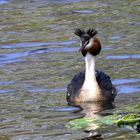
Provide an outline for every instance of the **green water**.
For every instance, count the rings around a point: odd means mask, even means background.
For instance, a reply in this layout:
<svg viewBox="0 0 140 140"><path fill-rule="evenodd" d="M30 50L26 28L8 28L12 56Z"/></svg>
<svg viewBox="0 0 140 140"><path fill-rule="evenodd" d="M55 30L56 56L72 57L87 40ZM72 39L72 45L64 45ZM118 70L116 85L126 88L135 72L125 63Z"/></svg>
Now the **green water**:
<svg viewBox="0 0 140 140"><path fill-rule="evenodd" d="M78 108L68 106L65 97L66 91L66 87L73 75L84 69L84 61L82 55L78 52L79 44L79 38L73 34L75 28L82 28L86 29L92 27L98 30L98 37L100 38L102 45L102 52L97 58L96 63L97 61L96 67L104 71L111 76L119 94L114 102L115 108L102 112L105 114L108 112L112 113L121 108L140 102L140 39L140 0L119 0L115 1L109 0L108 1L102 0L98 1L86 0L28 0L24 1L16 0L0 0L0 139L5 140L63 140L79 139L89 136L82 129L76 130L71 130L66 127L69 121L73 119L85 116L95 117L96 105L80 105L83 107L83 111L77 112ZM104 139L120 140L121 139L137 139L135 132L131 132L114 127L107 127L101 132Z"/></svg>

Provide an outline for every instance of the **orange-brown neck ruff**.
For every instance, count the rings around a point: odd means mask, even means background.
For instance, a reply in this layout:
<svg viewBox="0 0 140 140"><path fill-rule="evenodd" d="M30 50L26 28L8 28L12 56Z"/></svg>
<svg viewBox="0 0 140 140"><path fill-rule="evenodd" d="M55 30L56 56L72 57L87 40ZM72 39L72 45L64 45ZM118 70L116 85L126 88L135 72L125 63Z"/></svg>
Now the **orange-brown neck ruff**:
<svg viewBox="0 0 140 140"><path fill-rule="evenodd" d="M88 52L94 56L95 56L99 54L101 50L101 45L99 40L97 39L99 38L94 37L90 39L89 47L83 48L81 51L84 57L86 56L87 52Z"/></svg>

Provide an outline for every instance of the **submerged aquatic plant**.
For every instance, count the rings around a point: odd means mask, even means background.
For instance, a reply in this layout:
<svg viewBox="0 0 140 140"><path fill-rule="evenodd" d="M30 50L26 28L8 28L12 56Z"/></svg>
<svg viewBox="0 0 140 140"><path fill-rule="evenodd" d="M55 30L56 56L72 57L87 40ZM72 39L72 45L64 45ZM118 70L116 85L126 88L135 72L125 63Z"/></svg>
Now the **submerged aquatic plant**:
<svg viewBox="0 0 140 140"><path fill-rule="evenodd" d="M130 125L137 123L139 123L140 121L140 116L136 114L129 114L124 116L118 120L116 120L113 122L117 124L117 126L126 125L132 124Z"/></svg>
<svg viewBox="0 0 140 140"><path fill-rule="evenodd" d="M140 103L135 106L127 107L126 110L127 111L129 110L131 112L125 112L119 111L121 112L114 113L114 115L104 116L97 118L92 118L86 117L73 120L70 121L67 125L68 128L76 130L77 129L87 129L85 128L90 127L93 125L95 127L91 127L97 129L98 128L104 127L106 125L110 125L119 126L117 127L128 126L126 127L132 130L136 130L138 134L139 133L140 133ZM133 113L134 112L136 113ZM139 137L139 134L138 135Z"/></svg>

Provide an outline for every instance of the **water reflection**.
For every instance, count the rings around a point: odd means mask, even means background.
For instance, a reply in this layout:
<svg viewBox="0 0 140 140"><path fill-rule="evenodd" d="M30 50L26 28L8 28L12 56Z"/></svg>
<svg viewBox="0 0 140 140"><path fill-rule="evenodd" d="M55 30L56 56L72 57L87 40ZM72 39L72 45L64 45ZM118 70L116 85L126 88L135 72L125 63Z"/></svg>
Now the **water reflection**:
<svg viewBox="0 0 140 140"><path fill-rule="evenodd" d="M140 82L140 79L134 78L128 78L130 79L126 78L127 79L115 79L111 82L116 85L128 84L132 83L136 83Z"/></svg>
<svg viewBox="0 0 140 140"><path fill-rule="evenodd" d="M0 0L0 5L5 4L9 3L8 2L7 0Z"/></svg>
<svg viewBox="0 0 140 140"><path fill-rule="evenodd" d="M119 94L126 94L139 93L140 92L140 88L139 83L140 83L140 79L136 78L128 78L130 79L127 78L125 79L115 79L111 82L115 85L116 85L117 90Z"/></svg>
<svg viewBox="0 0 140 140"><path fill-rule="evenodd" d="M0 86L8 85L15 84L17 82L11 81L0 81Z"/></svg>
<svg viewBox="0 0 140 140"><path fill-rule="evenodd" d="M118 86L117 88L118 92L122 94L126 94L139 93L140 91L140 86L136 86L124 85L126 86L121 85L123 86Z"/></svg>
<svg viewBox="0 0 140 140"><path fill-rule="evenodd" d="M28 90L29 92L38 93L53 93L62 92L66 89L64 87L56 88L51 88L53 89L49 88L50 89L46 88L42 88L32 87L33 88ZM30 86L29 88L31 88Z"/></svg>
<svg viewBox="0 0 140 140"><path fill-rule="evenodd" d="M27 58L29 56L38 54L51 53L63 53L78 52L78 47L68 47L66 46L77 43L77 41L66 41L64 42L42 42L32 43L34 42L30 43L21 43L5 45L1 45L0 48L5 49L13 49L11 50L15 49L28 48L32 48L33 50L26 51L13 53L6 53L0 54L0 64L2 65L18 62L24 61L24 58ZM104 51L111 50L111 48L103 48L102 50ZM52 44L52 46L54 45L61 46L61 47L55 47L51 47ZM44 46L46 47L42 48L40 47ZM38 48L39 49L34 49L34 48ZM62 47L62 46L65 46L67 47L63 47Z"/></svg>
<svg viewBox="0 0 140 140"><path fill-rule="evenodd" d="M2 54L0 56L0 64L1 66L7 64L18 62L20 62L24 60L20 58L28 56L29 53L27 52L22 52L20 53L16 53Z"/></svg>
<svg viewBox="0 0 140 140"><path fill-rule="evenodd" d="M113 36L109 37L109 39L114 40L121 39L123 37L119 35L117 36Z"/></svg>
<svg viewBox="0 0 140 140"><path fill-rule="evenodd" d="M102 119L102 116L112 115L113 111L112 109L116 108L115 107L114 105L106 102L92 102L86 103L80 102L82 103L75 103L69 104L69 105L80 108L81 110L80 114L81 113L84 114L84 118L97 119ZM95 123L91 123L88 127L84 128L84 132L88 134L88 136L80 140L93 139L97 139L101 140L102 139L102 135L100 131L100 127L99 125Z"/></svg>
<svg viewBox="0 0 140 140"><path fill-rule="evenodd" d="M86 103L82 102L80 103L74 103L68 104L71 106L78 107L82 109L81 113L85 114L85 117L96 118L97 116L97 118L105 114L100 115L102 114L99 114L103 111L110 109L113 109L114 107L114 105L106 102L92 102ZM111 114L111 113L112 112L108 113Z"/></svg>
<svg viewBox="0 0 140 140"><path fill-rule="evenodd" d="M1 33L0 54L0 122L0 139L10 139L14 140L25 139L45 139L49 140L74 139L79 139L90 135L90 132L85 134L82 129L77 131L67 129L66 126L70 120L86 116L93 117L101 117L112 113L112 109L105 105L82 104L76 107L67 106L65 98L65 90L68 82L73 75L84 68L83 63L82 56L77 53L79 46L78 38L74 37L73 30L76 28L87 28L92 27L97 29L99 33L98 35L101 39L104 47L102 52L97 60L102 60L97 62L97 67L102 70L107 72L114 79L114 83L120 93L128 93L130 90L132 94L119 94L114 103L119 105L114 109L117 110L125 105L130 105L140 101L139 96L139 63L137 63L140 57L139 54L139 29L140 25L139 18L139 0L131 1L126 0L122 1L107 1L103 0L99 1L83 0L28 0L24 1L20 0L0 0L0 15L1 19L0 26ZM133 133L127 133L123 134L119 132L118 128L114 129L111 127L105 127L104 134L107 138L115 133L119 134L118 138L131 139L135 139ZM96 126L92 124L89 130L93 130ZM112 138L115 139L116 135ZM125 63L119 60L125 61Z"/></svg>
<svg viewBox="0 0 140 140"><path fill-rule="evenodd" d="M5 49L16 49L21 48L36 47L48 46L53 45L62 45L60 46L65 45L69 45L77 43L77 41L72 40L70 41L56 42L34 42L22 43L10 44L4 45L0 45L0 48Z"/></svg>
<svg viewBox="0 0 140 140"><path fill-rule="evenodd" d="M140 59L140 55L138 54L132 54L134 55L131 54L129 55L111 55L106 57L106 59Z"/></svg>
<svg viewBox="0 0 140 140"><path fill-rule="evenodd" d="M11 90L5 89L7 90L2 89L4 90L0 90L0 94L2 94L13 93L17 91L15 90Z"/></svg>
<svg viewBox="0 0 140 140"><path fill-rule="evenodd" d="M80 13L87 14L96 12L97 11L89 10L73 10L75 11L71 11L75 13Z"/></svg>
<svg viewBox="0 0 140 140"><path fill-rule="evenodd" d="M53 3L58 3L62 4L63 3L67 3L80 2L82 0L47 0Z"/></svg>

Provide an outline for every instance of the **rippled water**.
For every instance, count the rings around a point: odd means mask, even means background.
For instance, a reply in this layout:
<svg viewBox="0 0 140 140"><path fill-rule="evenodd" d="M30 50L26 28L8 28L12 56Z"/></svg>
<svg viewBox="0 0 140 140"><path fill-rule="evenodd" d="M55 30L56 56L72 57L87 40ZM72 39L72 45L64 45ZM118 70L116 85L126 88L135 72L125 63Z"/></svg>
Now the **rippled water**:
<svg viewBox="0 0 140 140"><path fill-rule="evenodd" d="M112 80L118 91L118 95L114 103L115 108L103 112L104 116L108 112L112 113L121 107L138 103L140 99L140 43L139 39L140 33L140 10L139 12L140 5L139 0L125 0L121 1L103 0L98 1L82 0L40 0L28 0L24 1L16 0L0 0L0 84L0 139L5 140L45 140L80 139L90 135L81 129L77 130L68 129L67 125L70 120L87 116L94 117L98 115L93 112L101 106L90 104L83 104L80 106L84 109L80 112L81 108L68 106L65 97L66 91L66 87L72 76L84 68L84 62L82 56L78 51L79 43L78 38L72 33L76 27L84 28L92 27L97 29L102 43L102 52L97 58L97 68L103 70L112 77ZM102 132L102 136L106 139L130 139L135 138L134 132L128 132L128 131L113 127L106 127Z"/></svg>

